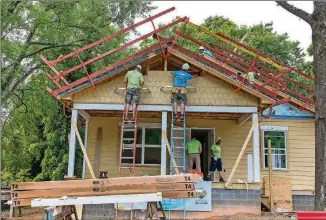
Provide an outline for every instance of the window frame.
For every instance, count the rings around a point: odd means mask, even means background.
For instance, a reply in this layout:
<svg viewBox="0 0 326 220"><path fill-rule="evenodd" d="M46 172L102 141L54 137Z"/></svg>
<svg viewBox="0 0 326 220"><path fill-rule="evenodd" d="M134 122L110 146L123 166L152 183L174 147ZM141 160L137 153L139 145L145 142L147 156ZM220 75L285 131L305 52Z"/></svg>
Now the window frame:
<svg viewBox="0 0 326 220"><path fill-rule="evenodd" d="M160 142L159 145L146 145L145 142L146 129L157 129L162 130L161 125L160 123L137 123L137 129L141 129L142 131L142 140L141 144L137 144L136 147L142 149L141 156L141 163L135 163L135 166L152 166L157 167L161 166L161 163L157 164L145 164L145 152L146 148L160 148L161 150L162 146ZM125 165L130 165L133 163L122 163ZM119 121L119 126L121 130L121 127L122 123L120 122ZM160 157L161 159L161 154ZM120 133L121 135L121 132ZM119 147L120 149L120 146Z"/></svg>
<svg viewBox="0 0 326 220"><path fill-rule="evenodd" d="M261 149L262 155L262 170L267 170L270 168L266 167L265 166L265 156L269 153L265 154L265 149L269 150L268 149L268 147L265 148L265 131L269 131L284 132L284 144L285 148L284 150L284 154L280 154L283 155L285 155L285 168L276 168L272 167L272 170L279 171L289 171L289 166L288 162L289 162L288 148L287 144L288 140L287 141L288 135L288 127L282 126L260 126L262 141L261 140L262 146L262 151ZM272 152L272 156L275 155L281 155L279 154L273 154Z"/></svg>

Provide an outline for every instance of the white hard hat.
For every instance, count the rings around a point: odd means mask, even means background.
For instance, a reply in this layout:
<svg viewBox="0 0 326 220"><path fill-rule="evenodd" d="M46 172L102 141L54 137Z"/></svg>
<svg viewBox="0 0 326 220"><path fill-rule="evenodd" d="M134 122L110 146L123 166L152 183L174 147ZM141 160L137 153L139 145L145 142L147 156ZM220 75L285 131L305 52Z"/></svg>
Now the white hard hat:
<svg viewBox="0 0 326 220"><path fill-rule="evenodd" d="M200 45L199 50L204 50L205 49L202 45L201 47Z"/></svg>
<svg viewBox="0 0 326 220"><path fill-rule="evenodd" d="M182 66L183 71L184 70L188 70L190 67L188 63L184 63Z"/></svg>
<svg viewBox="0 0 326 220"><path fill-rule="evenodd" d="M142 69L141 65L137 65L136 68L139 68L141 70Z"/></svg>

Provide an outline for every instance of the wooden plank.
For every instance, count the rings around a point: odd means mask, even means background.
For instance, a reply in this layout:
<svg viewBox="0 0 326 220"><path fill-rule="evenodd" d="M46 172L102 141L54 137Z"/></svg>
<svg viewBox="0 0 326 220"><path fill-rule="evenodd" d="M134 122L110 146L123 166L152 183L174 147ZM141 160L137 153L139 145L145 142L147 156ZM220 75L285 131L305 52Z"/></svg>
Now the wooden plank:
<svg viewBox="0 0 326 220"><path fill-rule="evenodd" d="M81 188L85 187L102 186L127 185L147 184L162 183L195 183L200 181L201 177L196 174L187 174L183 175L176 175L154 176L149 176L127 177L119 178L99 179L95 180L89 179L84 180L62 181L33 182L29 182L15 183L11 185L11 189L16 191L25 190L33 190L56 189L63 189L68 188L72 189L81 187Z"/></svg>
<svg viewBox="0 0 326 220"><path fill-rule="evenodd" d="M170 150L171 148L168 140L166 136L165 131L162 130L162 137L163 137L167 147L169 154L171 154L171 150ZM173 156L172 158L172 162L175 169L176 174L179 174L180 173L178 168L177 167L176 161L175 160Z"/></svg>
<svg viewBox="0 0 326 220"><path fill-rule="evenodd" d="M292 203L292 188L291 179L288 178L274 177L272 179L272 197L273 211L275 212L277 208L279 208L285 211L289 212L293 210ZM264 176L264 185L268 187L269 183L269 178L266 176ZM268 188L269 187L265 188L265 194L266 196L270 196L270 192Z"/></svg>
<svg viewBox="0 0 326 220"><path fill-rule="evenodd" d="M242 125L243 124L247 121L252 117L252 114L250 113L246 113L248 114L243 114L238 120L238 125Z"/></svg>
<svg viewBox="0 0 326 220"><path fill-rule="evenodd" d="M168 61L167 63L167 58L164 58L164 71L167 71Z"/></svg>
<svg viewBox="0 0 326 220"><path fill-rule="evenodd" d="M228 187L236 170L239 163L245 150L250 138L251 138L252 133L254 128L257 126L258 126L258 120L255 120L255 121L251 127L251 128L245 141L242 147L235 164L234 165L230 174L228 178L226 184L225 182L225 187Z"/></svg>
<svg viewBox="0 0 326 220"><path fill-rule="evenodd" d="M33 199L31 202L32 207L38 207L51 206L49 207L55 206L53 207L60 206L76 205L93 204L109 204L118 203L141 202L145 202L162 201L162 193L158 192L160 193L142 194L137 194L125 196L125 195L103 196L80 197L78 197L68 198L63 200L59 198L45 199Z"/></svg>
<svg viewBox="0 0 326 220"><path fill-rule="evenodd" d="M162 192L163 199L164 198L197 198L197 192L194 190L190 191L170 191Z"/></svg>
<svg viewBox="0 0 326 220"><path fill-rule="evenodd" d="M98 127L97 132L96 144L95 148L94 163L93 168L94 166L94 172L98 174L100 173L100 165L101 153L102 137L102 129L103 131L102 127Z"/></svg>
<svg viewBox="0 0 326 220"><path fill-rule="evenodd" d="M194 190L190 190L192 191L170 191L162 192L162 197L165 198L197 198L197 192ZM32 205L31 204L32 198L27 198L29 199L14 199L13 202L13 207L28 206Z"/></svg>
<svg viewBox="0 0 326 220"><path fill-rule="evenodd" d="M167 183L160 183L158 184L149 184L125 185L103 186L99 186L83 188L67 189L40 190L24 191L13 191L11 194L12 198L16 199L27 198L55 198L65 196L85 196L108 195L119 195L135 194L154 193L158 192L171 191L194 190L194 183L173 183L175 184Z"/></svg>
<svg viewBox="0 0 326 220"><path fill-rule="evenodd" d="M272 156L271 145L271 141L269 138L268 143L268 158L269 174L269 191L272 192ZM269 197L270 211L273 212L273 202L272 197L273 199L273 195L272 193Z"/></svg>
<svg viewBox="0 0 326 220"><path fill-rule="evenodd" d="M11 202L13 202L12 206L15 207L26 206L30 206L31 204L31 199L15 199Z"/></svg>
<svg viewBox="0 0 326 220"><path fill-rule="evenodd" d="M95 175L92 167L88 157L83 143L81 138L75 121L72 116L71 121L71 122L74 128L74 130L79 142L79 144L84 155L85 160L87 164L88 168L93 179L96 179L96 176Z"/></svg>

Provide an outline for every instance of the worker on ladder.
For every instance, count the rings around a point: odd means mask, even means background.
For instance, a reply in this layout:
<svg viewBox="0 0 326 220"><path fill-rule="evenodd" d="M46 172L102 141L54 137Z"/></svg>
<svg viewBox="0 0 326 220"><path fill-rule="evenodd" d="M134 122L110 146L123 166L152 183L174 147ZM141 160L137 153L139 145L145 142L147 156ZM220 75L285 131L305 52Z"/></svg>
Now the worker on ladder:
<svg viewBox="0 0 326 220"><path fill-rule="evenodd" d="M186 96L187 91L186 86L187 88L187 82L195 77L188 71L190 67L188 63L184 63L182 66L182 70L177 71L173 71L171 74L174 76L172 92L171 102L174 106L173 111L174 109L174 116L176 120L180 120L183 121L184 119L185 104L187 103L187 94ZM181 115L178 115L177 109L178 105L179 102L181 110ZM197 74L200 75L200 73Z"/></svg>
<svg viewBox="0 0 326 220"><path fill-rule="evenodd" d="M140 90L144 83L144 79L142 74L141 71L142 67L138 64L135 69L136 70L128 71L124 79L124 83L125 91L124 95L125 97L125 116L124 121L128 121L128 118L129 108L132 103L133 108L132 121L135 121L135 117L137 109L140 99Z"/></svg>

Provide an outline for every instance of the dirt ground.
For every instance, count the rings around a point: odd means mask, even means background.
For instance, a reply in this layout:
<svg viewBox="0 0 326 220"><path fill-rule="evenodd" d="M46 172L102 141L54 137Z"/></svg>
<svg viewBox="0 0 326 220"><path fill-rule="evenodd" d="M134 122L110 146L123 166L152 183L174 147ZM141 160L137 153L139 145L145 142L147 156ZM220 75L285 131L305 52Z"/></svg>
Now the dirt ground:
<svg viewBox="0 0 326 220"><path fill-rule="evenodd" d="M223 219L227 220L231 219L248 220L253 220L251 219L258 220L270 220L268 219L275 220L285 220L296 219L295 214L296 213L276 213L274 214L266 212L264 212L259 216L258 216L247 214L239 214L231 216L227 216L210 218L209 220L218 219L218 220ZM42 216L43 209L41 208L36 208L32 209L30 208L28 209L22 209L22 212L23 216L15 218L13 219L26 220L41 220ZM1 220L4 219L9 219L9 211L5 211L1 213Z"/></svg>
<svg viewBox="0 0 326 220"><path fill-rule="evenodd" d="M32 220L34 219L41 220L43 212L43 208L26 208L22 208L22 214L23 216L15 218L11 218L13 219L17 219L22 220L24 219L27 220ZM9 211L3 211L1 214L1 220L4 219L9 219Z"/></svg>

